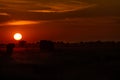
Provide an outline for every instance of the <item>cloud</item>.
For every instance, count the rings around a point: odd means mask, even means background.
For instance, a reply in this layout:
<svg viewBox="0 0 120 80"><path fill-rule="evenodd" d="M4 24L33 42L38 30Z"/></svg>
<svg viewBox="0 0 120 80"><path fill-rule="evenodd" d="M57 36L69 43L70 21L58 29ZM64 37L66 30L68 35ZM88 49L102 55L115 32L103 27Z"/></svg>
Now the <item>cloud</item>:
<svg viewBox="0 0 120 80"><path fill-rule="evenodd" d="M61 1L59 0L52 1L46 0L45 1L39 0L40 1L36 0L32 1L24 0L0 0L0 4L1 2L3 7L4 5L4 8L9 9L17 10L22 11L37 12L45 12L43 13L48 12L46 13L51 12L63 12L72 11L76 10L83 9L95 6L94 4L89 4L85 2L78 1L68 0L70 1L66 0Z"/></svg>
<svg viewBox="0 0 120 80"><path fill-rule="evenodd" d="M75 2L77 3L72 2L62 3L63 2L59 2L57 3L53 4L55 3L48 3L48 4L44 6L43 4L36 4L40 6L38 7L41 7L41 5L47 8L48 9L37 9L29 10L27 11L34 12L66 12L79 10L87 8L97 6L94 4L90 4L82 2Z"/></svg>
<svg viewBox="0 0 120 80"><path fill-rule="evenodd" d="M2 12L4 13L0 13L0 15L6 16L10 16L8 15L10 14L6 13Z"/></svg>
<svg viewBox="0 0 120 80"><path fill-rule="evenodd" d="M110 17L95 17L91 18L77 18L69 20L70 19L66 20L64 20L72 23L73 22L83 24L87 25L94 24L100 25L101 24L106 24L115 23L115 22L114 18ZM86 23L87 23L88 24L86 24Z"/></svg>
<svg viewBox="0 0 120 80"><path fill-rule="evenodd" d="M74 0L42 0L0 0L1 6L0 4L0 9L4 10L0 13L6 13L10 15L14 20L32 20L30 21L39 20L53 20L69 18L77 18L91 17L96 17L113 16L120 16L120 10L119 12L120 5L118 5L120 2L120 1L114 0L115 1L110 0L108 4L108 1L106 0ZM4 15L6 14L2 14L0 15Z"/></svg>
<svg viewBox="0 0 120 80"><path fill-rule="evenodd" d="M1 26L9 25L10 26L13 25L11 26L20 25L28 25L35 24L39 24L41 22L37 21L29 21L22 20L18 21L14 21L8 22L1 24Z"/></svg>
<svg viewBox="0 0 120 80"><path fill-rule="evenodd" d="M108 27L113 26L120 25L119 21L120 19L120 18L114 17L110 16L112 17L91 17L93 18L89 17L85 17L83 18L84 17L80 18L67 18L63 20L51 20L48 22L47 23L47 24L51 23L57 26L59 25L63 25L60 27L64 26L62 27L72 28L73 26L76 27L82 28L82 27L86 28L83 26L89 27L87 26L92 27L92 26L101 27Z"/></svg>

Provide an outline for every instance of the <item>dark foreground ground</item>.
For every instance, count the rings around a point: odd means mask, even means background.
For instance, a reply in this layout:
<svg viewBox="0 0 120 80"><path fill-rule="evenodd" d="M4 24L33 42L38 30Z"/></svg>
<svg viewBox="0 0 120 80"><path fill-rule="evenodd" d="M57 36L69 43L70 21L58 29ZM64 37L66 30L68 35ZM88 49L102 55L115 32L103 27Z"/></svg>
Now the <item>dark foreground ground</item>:
<svg viewBox="0 0 120 80"><path fill-rule="evenodd" d="M18 48L20 49L15 49L12 55L12 59L6 60L1 60L0 69L0 79L2 80L9 79L9 80L13 79L20 80L24 79L35 80L50 80L48 79L55 80L96 80L119 80L120 78L120 52L119 48L111 49L113 48L97 49L91 49L87 48L83 49L59 49L52 52L40 52L39 50L35 49L30 49ZM1 54L5 54L4 50L1 50Z"/></svg>

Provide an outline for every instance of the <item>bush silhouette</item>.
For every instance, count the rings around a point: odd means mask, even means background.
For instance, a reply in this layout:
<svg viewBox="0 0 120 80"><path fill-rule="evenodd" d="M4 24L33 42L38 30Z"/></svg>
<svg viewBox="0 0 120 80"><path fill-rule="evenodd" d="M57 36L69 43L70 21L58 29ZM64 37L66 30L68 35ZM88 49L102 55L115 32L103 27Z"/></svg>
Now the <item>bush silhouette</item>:
<svg viewBox="0 0 120 80"><path fill-rule="evenodd" d="M54 49L54 42L46 40L41 40L39 46L41 51L53 51Z"/></svg>
<svg viewBox="0 0 120 80"><path fill-rule="evenodd" d="M21 41L19 41L19 46L21 47L25 47L25 46L27 42L23 40Z"/></svg>

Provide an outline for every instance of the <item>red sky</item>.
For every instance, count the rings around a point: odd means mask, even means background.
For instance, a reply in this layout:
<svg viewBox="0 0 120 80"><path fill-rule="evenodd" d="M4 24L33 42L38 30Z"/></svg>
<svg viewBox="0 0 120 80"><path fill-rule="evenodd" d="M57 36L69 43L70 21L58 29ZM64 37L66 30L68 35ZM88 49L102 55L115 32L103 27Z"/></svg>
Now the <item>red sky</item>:
<svg viewBox="0 0 120 80"><path fill-rule="evenodd" d="M57 41L68 41L72 42L87 41L92 41L101 40L114 41L112 40L119 41L120 39L120 10L119 12L120 5L120 1L116 0L93 0L53 0L55 1L47 0L0 0L0 38L0 42L9 42L14 41L13 38L13 34L17 32L21 32L23 36L23 40L25 40L29 42L34 42L38 41L42 39L47 39Z"/></svg>

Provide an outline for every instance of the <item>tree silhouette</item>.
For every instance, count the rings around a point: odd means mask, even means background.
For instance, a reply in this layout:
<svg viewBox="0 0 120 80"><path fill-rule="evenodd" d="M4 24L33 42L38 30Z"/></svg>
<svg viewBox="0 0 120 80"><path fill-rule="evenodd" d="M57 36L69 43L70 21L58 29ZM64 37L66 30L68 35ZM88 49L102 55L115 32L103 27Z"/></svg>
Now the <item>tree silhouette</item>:
<svg viewBox="0 0 120 80"><path fill-rule="evenodd" d="M40 44L39 46L41 51L53 51L54 49L54 42L46 40L42 40L41 39Z"/></svg>
<svg viewBox="0 0 120 80"><path fill-rule="evenodd" d="M19 46L21 47L25 47L25 46L27 42L23 40L21 41L19 41Z"/></svg>

